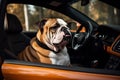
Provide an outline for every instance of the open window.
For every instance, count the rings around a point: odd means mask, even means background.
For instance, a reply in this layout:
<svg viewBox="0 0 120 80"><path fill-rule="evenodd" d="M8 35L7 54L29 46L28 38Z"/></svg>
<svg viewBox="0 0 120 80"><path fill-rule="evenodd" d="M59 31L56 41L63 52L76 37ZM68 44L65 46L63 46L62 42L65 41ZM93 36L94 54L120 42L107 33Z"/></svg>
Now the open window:
<svg viewBox="0 0 120 80"><path fill-rule="evenodd" d="M105 67L106 65L109 60L110 56L108 53L103 50L103 46L101 41L102 40L95 37L97 36L101 36L97 34L99 33L98 31L93 33L95 35L91 35L89 41L87 41L87 42L84 47L83 47L78 50L74 50L71 48L71 44L67 46L68 52L70 56L70 61L71 59L72 66L62 66L46 64L41 63L37 63L22 61L15 59L17 58L12 58L11 53L8 57L6 54L6 58L2 66L2 71L3 77L7 80L22 80L20 79L24 80L29 79L29 80L40 79L46 80L51 79L55 80L64 79L99 79L103 80L110 79L120 79L119 74L120 76L120 72L118 68L117 70L107 69ZM63 3L62 8L60 8L54 5L54 6L40 7L39 4L33 5L34 4L30 5L26 4L19 4L19 0L18 2L13 4L13 3L7 5L7 13L9 13L15 15L20 20L23 30L21 33L28 37L30 39L31 39L36 36L36 34L39 28L38 27L36 24L38 22L43 19L51 17L53 18L56 17L64 19L65 21L69 23L71 27L70 28L73 36L82 24L83 28L82 30L77 32L85 32L86 30L81 19L88 21L90 21L94 27L99 26L93 20L87 17L82 13L75 9L71 6L65 5ZM120 64L115 64L116 66L120 65ZM55 3L59 5L56 1ZM27 42L29 43L29 39ZM119 57L118 60L115 61L119 61ZM119 35L118 33L115 34ZM9 57L10 55L11 57L11 58ZM75 5L78 6L80 5ZM65 11L66 9L66 13Z"/></svg>

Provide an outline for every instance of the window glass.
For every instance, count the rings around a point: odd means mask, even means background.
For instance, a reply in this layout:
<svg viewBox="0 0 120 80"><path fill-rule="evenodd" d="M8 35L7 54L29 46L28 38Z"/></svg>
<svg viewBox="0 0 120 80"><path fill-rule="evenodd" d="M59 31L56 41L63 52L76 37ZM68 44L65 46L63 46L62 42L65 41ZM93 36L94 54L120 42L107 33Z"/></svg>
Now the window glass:
<svg viewBox="0 0 120 80"><path fill-rule="evenodd" d="M95 21L100 24L119 24L120 26L120 10L109 5L102 2L98 0L90 0L90 3L85 6L81 6L81 1L78 2L72 5L72 7L73 7L85 14Z"/></svg>
<svg viewBox="0 0 120 80"><path fill-rule="evenodd" d="M36 25L37 22L45 18L56 17L64 19L66 21L71 21L73 20L68 17L62 14L46 8L36 6L30 5L16 4L9 4L7 7L7 12L10 13L11 13L17 16L21 22L23 27L23 30L26 31L36 31L38 28Z"/></svg>

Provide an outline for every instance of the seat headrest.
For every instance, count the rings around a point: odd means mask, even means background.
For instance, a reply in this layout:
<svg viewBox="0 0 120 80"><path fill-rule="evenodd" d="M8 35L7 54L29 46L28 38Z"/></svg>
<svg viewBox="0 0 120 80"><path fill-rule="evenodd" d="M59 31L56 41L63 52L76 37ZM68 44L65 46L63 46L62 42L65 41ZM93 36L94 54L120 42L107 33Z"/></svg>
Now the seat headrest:
<svg viewBox="0 0 120 80"><path fill-rule="evenodd" d="M8 24L6 31L8 33L18 33L22 32L23 29L21 23L17 17L15 15L7 13L6 17L7 15L7 26Z"/></svg>

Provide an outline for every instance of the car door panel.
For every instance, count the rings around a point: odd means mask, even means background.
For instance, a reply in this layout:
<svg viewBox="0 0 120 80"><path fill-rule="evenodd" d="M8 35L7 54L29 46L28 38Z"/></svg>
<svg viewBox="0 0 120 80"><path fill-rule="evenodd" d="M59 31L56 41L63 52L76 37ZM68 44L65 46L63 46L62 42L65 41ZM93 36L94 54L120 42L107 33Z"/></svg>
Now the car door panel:
<svg viewBox="0 0 120 80"><path fill-rule="evenodd" d="M16 64L8 62L4 62L2 66L2 72L5 80L37 80L41 79L44 80L69 80L67 79L82 80L80 79L85 80L83 79L87 80L85 79L92 80L99 80L97 79L102 80L120 80L120 76L107 75L103 74L99 74L93 73L83 72L73 71L61 69L54 68L50 68L38 66L31 65L33 66L22 64Z"/></svg>

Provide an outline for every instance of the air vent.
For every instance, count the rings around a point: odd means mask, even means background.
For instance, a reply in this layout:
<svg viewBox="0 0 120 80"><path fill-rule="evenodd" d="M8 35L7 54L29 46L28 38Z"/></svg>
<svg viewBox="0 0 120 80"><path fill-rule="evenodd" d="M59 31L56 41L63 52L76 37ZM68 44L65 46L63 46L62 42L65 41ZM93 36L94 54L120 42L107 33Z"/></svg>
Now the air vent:
<svg viewBox="0 0 120 80"><path fill-rule="evenodd" d="M113 47L113 51L120 53L120 38L119 38L116 43L115 43Z"/></svg>

